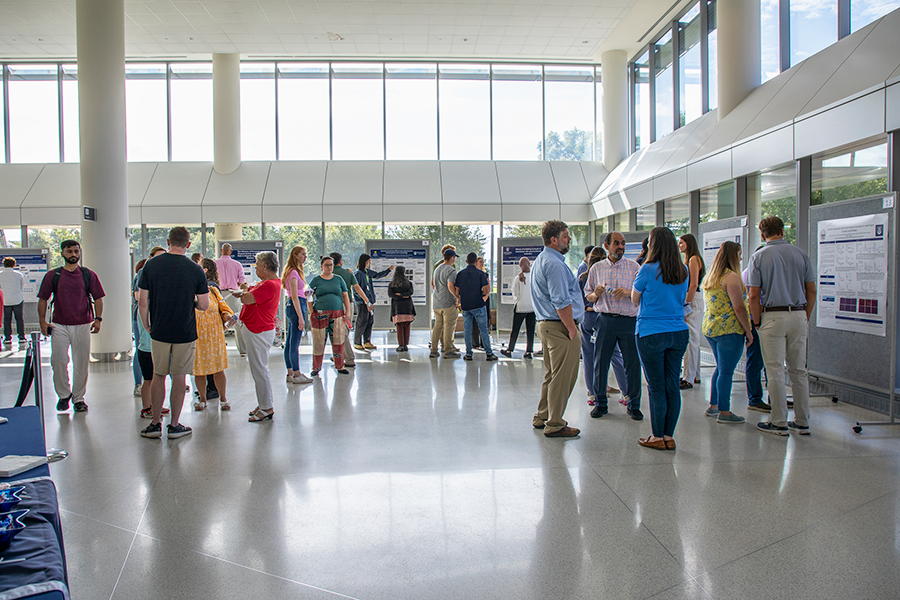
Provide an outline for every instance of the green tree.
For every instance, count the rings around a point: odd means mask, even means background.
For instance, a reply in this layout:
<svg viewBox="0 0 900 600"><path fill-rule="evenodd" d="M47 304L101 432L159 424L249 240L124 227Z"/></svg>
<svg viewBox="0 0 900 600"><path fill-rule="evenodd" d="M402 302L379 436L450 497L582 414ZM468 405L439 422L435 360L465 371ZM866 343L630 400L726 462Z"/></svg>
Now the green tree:
<svg viewBox="0 0 900 600"><path fill-rule="evenodd" d="M591 160L593 152L592 142L590 133L577 127L564 132L561 137L557 132L551 131L547 133L546 142L547 151L545 160L552 161L572 161ZM544 159L543 152L544 142L539 142L537 146L539 160Z"/></svg>
<svg viewBox="0 0 900 600"><path fill-rule="evenodd" d="M60 252L60 243L64 240L71 239L81 242L81 230L79 226L72 228L52 228L48 229L36 228L28 230L28 248L49 248L50 264L50 270L64 265Z"/></svg>

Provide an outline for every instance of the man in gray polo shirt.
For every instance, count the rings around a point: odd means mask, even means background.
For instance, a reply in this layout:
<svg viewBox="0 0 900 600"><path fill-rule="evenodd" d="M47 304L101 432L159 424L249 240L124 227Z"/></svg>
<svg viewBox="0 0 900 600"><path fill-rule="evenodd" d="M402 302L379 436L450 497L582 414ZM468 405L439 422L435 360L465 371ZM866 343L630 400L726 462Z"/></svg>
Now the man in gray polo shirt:
<svg viewBox="0 0 900 600"><path fill-rule="evenodd" d="M443 263L435 268L432 279L433 294L432 306L435 317L435 321L432 334L430 358L435 358L439 356L438 348L439 344L443 345L444 358L458 358L460 354L453 341L458 315L456 297L449 290L448 283L455 283L457 273L454 263L458 254L451 248L447 248L443 253Z"/></svg>
<svg viewBox="0 0 900 600"><path fill-rule="evenodd" d="M807 254L783 239L784 224L780 218L770 215L759 222L759 229L765 245L750 258L748 269L750 313L759 334L761 348L767 375L767 384L772 409L771 420L757 424L759 431L784 436L793 431L801 435L809 435L809 387L807 373L807 346L808 324L816 299L816 273ZM784 367L785 363L791 380L795 419L789 422L784 381Z"/></svg>

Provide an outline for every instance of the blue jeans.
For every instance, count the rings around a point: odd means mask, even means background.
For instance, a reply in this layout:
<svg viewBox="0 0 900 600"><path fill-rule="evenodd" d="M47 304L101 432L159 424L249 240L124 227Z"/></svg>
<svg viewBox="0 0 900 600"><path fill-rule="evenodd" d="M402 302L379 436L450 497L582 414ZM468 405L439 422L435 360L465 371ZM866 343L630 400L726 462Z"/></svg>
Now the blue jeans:
<svg viewBox="0 0 900 600"><path fill-rule="evenodd" d="M754 405L759 404L763 402L763 390L761 376L764 366L758 331L754 325L752 331L754 338L753 342L747 349L747 356L745 373L748 396L748 405Z"/></svg>
<svg viewBox="0 0 900 600"><path fill-rule="evenodd" d="M472 340L473 322L478 326L485 352L489 355L493 354L490 337L488 330L487 313L487 307L483 306L473 310L462 310L464 320L465 332L466 356L472 356L473 350Z"/></svg>
<svg viewBox="0 0 900 600"><path fill-rule="evenodd" d="M594 343L591 339L594 333L598 313L591 311L585 311L585 317L581 324L582 350L582 358L585 382L588 395L594 396ZM623 358L617 344L614 349L610 364L619 388L624 395L628 397L627 381Z"/></svg>
<svg viewBox="0 0 900 600"><path fill-rule="evenodd" d="M640 409L641 391L641 376L640 361L635 340L636 317L624 316L607 316L602 314L597 315L596 328L597 333L594 351L594 366L593 381L595 405L604 408L608 407L607 391L608 371L617 346L621 350L627 384L622 391L628 395L628 410Z"/></svg>
<svg viewBox="0 0 900 600"><path fill-rule="evenodd" d="M134 343L135 349L132 362L133 375L135 386L141 385L143 380L137 353L140 335L140 329L139 331L138 321L134 320L132 322L132 330L134 338Z"/></svg>
<svg viewBox="0 0 900 600"><path fill-rule="evenodd" d="M288 323L286 330L286 340L284 350L284 357L286 368L292 371L299 371L299 347L304 332L298 329L300 317L304 319L304 326L305 328L306 310L305 302L301 301L301 306L302 316L298 316L292 302L288 300L285 307L286 316Z"/></svg>
<svg viewBox="0 0 900 600"><path fill-rule="evenodd" d="M733 378L734 372L743 352L745 337L740 334L728 334L714 337L705 336L716 360L716 366L711 379L711 386L710 405L717 405L720 411L730 411L730 406Z"/></svg>
<svg viewBox="0 0 900 600"><path fill-rule="evenodd" d="M648 335L637 339L637 344L648 385L649 404L652 433L654 437L673 436L681 409L680 384L681 364L689 339L689 330L685 330Z"/></svg>

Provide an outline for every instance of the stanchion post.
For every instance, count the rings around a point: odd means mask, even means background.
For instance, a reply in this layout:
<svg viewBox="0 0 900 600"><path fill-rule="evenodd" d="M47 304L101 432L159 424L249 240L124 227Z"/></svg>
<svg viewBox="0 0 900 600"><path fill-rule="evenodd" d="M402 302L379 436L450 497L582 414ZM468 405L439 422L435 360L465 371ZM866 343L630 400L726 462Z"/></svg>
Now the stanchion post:
<svg viewBox="0 0 900 600"><path fill-rule="evenodd" d="M42 377L41 366L40 338L41 332L31 332L32 356L32 364L34 376L35 396L35 403L38 408L41 418L42 430L46 448L46 437L45 420L43 402Z"/></svg>

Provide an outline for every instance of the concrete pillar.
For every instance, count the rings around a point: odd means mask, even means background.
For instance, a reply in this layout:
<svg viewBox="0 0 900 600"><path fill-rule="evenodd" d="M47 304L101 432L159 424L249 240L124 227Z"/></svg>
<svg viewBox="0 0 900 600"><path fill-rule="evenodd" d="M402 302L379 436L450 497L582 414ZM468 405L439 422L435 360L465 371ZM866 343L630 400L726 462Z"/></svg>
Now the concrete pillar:
<svg viewBox="0 0 900 600"><path fill-rule="evenodd" d="M241 164L240 98L240 54L213 54L213 101L214 123L214 168L217 173L224 175L234 172Z"/></svg>
<svg viewBox="0 0 900 600"><path fill-rule="evenodd" d="M760 0L727 0L717 3L718 51L718 121L726 116L749 95L752 90L760 85L761 71L760 26Z"/></svg>
<svg viewBox="0 0 900 600"><path fill-rule="evenodd" d="M601 56L602 132L602 161L606 170L610 172L629 154L628 125L627 62L627 54L621 50L605 51Z"/></svg>
<svg viewBox="0 0 900 600"><path fill-rule="evenodd" d="M80 170L81 204L96 208L96 221L82 221L83 264L96 272L106 292L101 331L92 337L92 353L102 359L111 359L117 353L127 353L132 346L130 300L131 278L128 241L126 235L128 222L125 118L125 88L124 65L125 60L124 0L76 0L76 14L80 141L81 155Z"/></svg>
<svg viewBox="0 0 900 600"><path fill-rule="evenodd" d="M236 241L242 239L242 223L215 223L215 233L216 245L215 252L210 252L211 256L218 257L220 254L219 247L222 241Z"/></svg>

